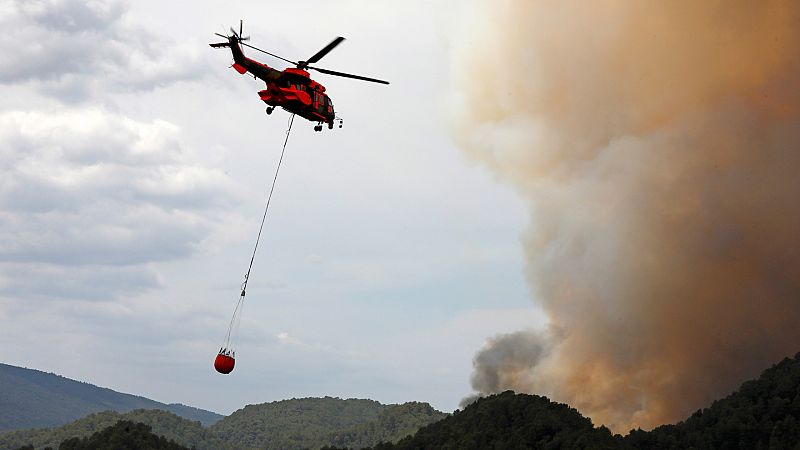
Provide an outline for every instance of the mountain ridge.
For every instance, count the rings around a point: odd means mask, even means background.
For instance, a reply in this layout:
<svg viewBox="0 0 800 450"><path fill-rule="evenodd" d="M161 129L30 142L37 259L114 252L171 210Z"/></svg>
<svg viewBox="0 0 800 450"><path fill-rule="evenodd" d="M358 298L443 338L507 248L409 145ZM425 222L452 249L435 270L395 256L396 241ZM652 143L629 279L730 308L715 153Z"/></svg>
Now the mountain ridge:
<svg viewBox="0 0 800 450"><path fill-rule="evenodd" d="M672 450L695 449L744 450L800 450L800 352L792 358L787 357L763 371L758 378L743 382L736 391L697 411L686 419L675 424L662 425L650 431L632 430L625 436L613 434L604 426L595 427L589 419L570 406L552 401L545 397L508 391L481 398L465 408L442 420L421 428L415 435L405 438L394 444L387 443L374 446L372 450L456 449L463 450L492 448L513 449L559 449ZM343 450L345 447L331 447L326 450Z"/></svg>
<svg viewBox="0 0 800 450"><path fill-rule="evenodd" d="M176 403L170 404L163 403L141 396L121 392L47 372L0 363L0 432L14 430L60 426L94 413L109 410L123 413L139 409L157 409L172 412L179 416L198 421L209 426L224 417L214 412Z"/></svg>
<svg viewBox="0 0 800 450"><path fill-rule="evenodd" d="M426 403L415 402L385 405L373 400L326 397L284 400L247 406L207 428L195 421L191 421L162 410L136 410L123 414L112 411L95 413L60 427L29 430L18 430L0 433L0 450L12 450L27 446L39 449L49 447L58 448L60 443L70 440L87 438L122 421L144 424L155 434L189 448L200 450L284 450L317 449L330 445L341 445L354 448L360 448L385 442L395 442L416 432L420 427L436 421L446 416Z"/></svg>
<svg viewBox="0 0 800 450"><path fill-rule="evenodd" d="M677 423L659 426L650 431L632 430L625 436L613 434L604 426L595 427L591 420L569 405L551 401L546 397L509 391L480 398L462 410L449 415L438 412L426 403L410 402L399 405L384 405L369 399L309 398L293 399L246 406L208 428L165 411L134 411L125 415L108 412L85 418L72 424L73 430L48 430L51 434L44 437L22 431L0 434L0 450L12 449L33 443L54 442L60 439L72 440L107 431L108 425L123 420L141 424L169 440L198 450L247 449L287 450L316 449L325 450L346 449L400 450L441 449L477 450L487 448L518 449L545 449L672 450L695 449L744 450L800 450L800 352L792 358L786 358L764 370L759 377L745 382L735 391Z"/></svg>
<svg viewBox="0 0 800 450"><path fill-rule="evenodd" d="M222 440L236 448L257 448L262 450L313 449L335 444L358 448L375 445L382 441L395 441L414 433L421 427L447 416L427 403L415 402L385 405L370 399L324 397L318 398L308 397L291 399L246 406L211 426L209 430Z"/></svg>

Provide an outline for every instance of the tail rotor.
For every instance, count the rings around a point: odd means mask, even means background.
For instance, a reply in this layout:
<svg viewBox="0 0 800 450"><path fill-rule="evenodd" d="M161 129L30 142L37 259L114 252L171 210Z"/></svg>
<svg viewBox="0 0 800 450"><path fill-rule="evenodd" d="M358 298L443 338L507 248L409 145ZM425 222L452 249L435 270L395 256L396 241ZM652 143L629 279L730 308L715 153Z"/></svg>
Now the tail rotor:
<svg viewBox="0 0 800 450"><path fill-rule="evenodd" d="M213 48L230 47L232 38L237 42L244 45L243 42L250 40L250 36L243 36L243 20L240 20L240 27L238 33L232 26L230 29L231 35L225 35L218 33L213 33L222 38L226 39L226 42L208 44Z"/></svg>
<svg viewBox="0 0 800 450"><path fill-rule="evenodd" d="M240 27L238 32L232 27L231 26L230 30L238 42L246 41L250 39L250 37L248 36L243 36L243 20L240 20Z"/></svg>

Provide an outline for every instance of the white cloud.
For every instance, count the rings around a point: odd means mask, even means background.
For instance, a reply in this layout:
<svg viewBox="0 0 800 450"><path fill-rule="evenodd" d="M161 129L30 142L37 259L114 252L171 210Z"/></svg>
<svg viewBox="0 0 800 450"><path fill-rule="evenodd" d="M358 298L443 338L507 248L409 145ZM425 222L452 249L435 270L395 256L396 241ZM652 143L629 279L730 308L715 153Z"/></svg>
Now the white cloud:
<svg viewBox="0 0 800 450"><path fill-rule="evenodd" d="M41 92L68 102L83 101L97 94L148 90L182 80L196 79L203 75L200 49L179 45L126 20L126 5L120 1L48 0L17 0L0 7L0 27L7 31L0 36L0 84L34 84L39 86Z"/></svg>
<svg viewBox="0 0 800 450"><path fill-rule="evenodd" d="M82 109L49 113L12 111L0 114L0 141L6 143L0 151L0 165L4 172L0 187L0 260L14 279L43 277L60 280L44 290L56 297L73 295L88 298L95 297L90 291L95 287L109 293L105 282L117 285L110 293L129 292L156 286L158 282L147 263L175 260L189 256L218 228L219 214L237 200L237 188L220 170L197 163L181 141L179 128L163 121L138 122L123 116L96 109ZM44 292L13 281L4 282L3 293L19 295ZM87 282L93 276L97 277L96 283Z"/></svg>
<svg viewBox="0 0 800 450"><path fill-rule="evenodd" d="M128 295L159 287L162 283L157 273L150 268L137 266L121 267L112 267L92 265L76 266L57 264L15 263L0 263L4 275L0 282L0 295L16 298L55 299L81 299L91 301L103 301L112 300L121 295Z"/></svg>

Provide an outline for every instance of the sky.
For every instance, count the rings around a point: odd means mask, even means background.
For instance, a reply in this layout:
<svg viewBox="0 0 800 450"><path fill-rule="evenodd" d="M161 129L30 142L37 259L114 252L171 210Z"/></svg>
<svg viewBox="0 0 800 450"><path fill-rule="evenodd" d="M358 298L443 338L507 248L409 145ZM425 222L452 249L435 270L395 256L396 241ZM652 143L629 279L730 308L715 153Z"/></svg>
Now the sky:
<svg viewBox="0 0 800 450"><path fill-rule="evenodd" d="M530 302L520 238L528 219L527 202L483 166L471 161L455 144L448 127L454 46L469 46L469 34L459 26L464 2L315 1L302 3L282 2L3 0L0 11L0 131L0 361L49 372L169 403L178 402L227 414L246 405L297 397L322 396L370 398L386 403L422 401L451 412L469 392L473 354L494 334L544 326L543 314ZM317 65L391 81L388 86L314 74L332 99L345 127L315 134L312 123L296 119L248 288L234 373L223 377L211 368L243 281L289 117L284 110L267 116L257 94L263 83L233 71L230 53L207 46L241 18L252 44L291 59L305 59L339 35L348 39ZM246 50L247 55L283 70L283 62Z"/></svg>

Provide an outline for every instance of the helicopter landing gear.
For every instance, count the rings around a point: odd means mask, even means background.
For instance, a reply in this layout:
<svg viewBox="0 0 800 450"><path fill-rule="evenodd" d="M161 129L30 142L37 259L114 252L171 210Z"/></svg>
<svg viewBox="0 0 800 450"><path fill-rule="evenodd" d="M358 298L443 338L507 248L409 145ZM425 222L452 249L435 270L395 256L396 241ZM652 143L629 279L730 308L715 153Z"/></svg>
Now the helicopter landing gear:
<svg viewBox="0 0 800 450"><path fill-rule="evenodd" d="M274 110L274 107L272 106L266 108L266 113L267 115L271 115Z"/></svg>
<svg viewBox="0 0 800 450"><path fill-rule="evenodd" d="M314 127L314 131L319 132L323 130L325 123L327 123L327 128L332 130L337 122L339 126L339 128L342 128L342 119L338 118L337 118L335 119L334 119L330 122L318 122Z"/></svg>

